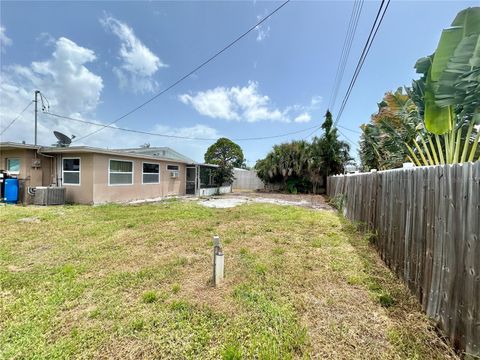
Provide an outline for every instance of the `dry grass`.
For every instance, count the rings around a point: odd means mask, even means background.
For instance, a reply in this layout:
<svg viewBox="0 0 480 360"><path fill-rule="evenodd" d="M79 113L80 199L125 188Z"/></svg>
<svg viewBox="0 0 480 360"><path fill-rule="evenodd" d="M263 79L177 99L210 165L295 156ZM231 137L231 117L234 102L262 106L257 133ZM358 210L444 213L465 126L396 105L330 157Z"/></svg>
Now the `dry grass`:
<svg viewBox="0 0 480 360"><path fill-rule="evenodd" d="M202 358L258 358L267 359L310 358L447 359L456 357L440 339L407 290L384 266L363 236L332 212L263 204L246 205L230 209L207 209L196 204L173 201L160 204L129 206L111 205L95 207L77 206L42 208L7 207L0 210L0 223L4 237L0 239L0 358ZM226 282L219 288L210 287L212 245L211 237L214 233L222 237L226 259Z"/></svg>

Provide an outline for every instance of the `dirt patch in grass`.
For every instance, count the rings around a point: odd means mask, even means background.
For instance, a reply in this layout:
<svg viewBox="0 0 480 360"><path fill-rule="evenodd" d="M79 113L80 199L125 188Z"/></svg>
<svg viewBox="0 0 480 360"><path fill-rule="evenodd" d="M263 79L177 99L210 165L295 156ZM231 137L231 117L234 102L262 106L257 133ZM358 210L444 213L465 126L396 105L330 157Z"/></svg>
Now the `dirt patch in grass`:
<svg viewBox="0 0 480 360"><path fill-rule="evenodd" d="M1 358L35 357L40 358L227 358L259 358L264 359L315 358L444 359L455 358L455 354L438 338L432 326L408 291L383 264L364 236L331 211L314 211L304 208L252 202L230 209L209 209L192 202L172 202L138 205L72 206L45 208L10 207L0 214L0 223L6 235L0 239L0 354ZM226 271L225 282L218 288L211 287L212 235L220 235L224 247ZM40 224L20 223L17 218L41 218Z"/></svg>

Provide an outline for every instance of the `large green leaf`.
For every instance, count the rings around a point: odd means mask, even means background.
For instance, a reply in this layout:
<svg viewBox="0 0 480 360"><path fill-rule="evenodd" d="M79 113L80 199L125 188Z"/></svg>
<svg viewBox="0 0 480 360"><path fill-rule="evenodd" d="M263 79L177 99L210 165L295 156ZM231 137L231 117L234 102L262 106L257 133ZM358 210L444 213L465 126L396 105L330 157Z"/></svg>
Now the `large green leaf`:
<svg viewBox="0 0 480 360"><path fill-rule="evenodd" d="M472 99L472 104L465 104L465 98L474 91L478 84L478 75L476 69L479 67L470 65L479 63L478 59L480 56L480 34L472 34L461 41L458 45L453 55L450 59L438 82L435 93L436 105L443 107L458 104L469 107L474 103L478 103L478 99Z"/></svg>
<svg viewBox="0 0 480 360"><path fill-rule="evenodd" d="M453 22L451 27L443 31L427 76L425 91L425 111L424 115L426 128L435 134L443 134L451 130L453 126L453 106L459 104L463 105L466 96L472 92L470 86L475 87L470 81L463 81L460 97L456 87L463 77L468 77L472 69L469 59L475 58L477 41L480 33L480 7L466 9L460 12ZM425 68L426 62L421 59L420 63L417 62L417 68Z"/></svg>
<svg viewBox="0 0 480 360"><path fill-rule="evenodd" d="M453 118L454 116L452 108L450 106L446 107L440 107L435 104L435 99L432 93L426 92L425 97L425 109L424 116L425 126L427 130L435 134L443 134L451 130L453 125Z"/></svg>
<svg viewBox="0 0 480 360"><path fill-rule="evenodd" d="M432 66L430 70L431 77L431 81L434 82L438 81L444 70L445 70L450 59L452 57L457 46L463 38L463 28L459 27L455 27L443 30L442 34L433 59Z"/></svg>
<svg viewBox="0 0 480 360"><path fill-rule="evenodd" d="M465 9L458 13L456 17L452 23L452 26L459 26L463 28L464 32L464 36L468 36L472 34L480 32L480 7L470 7Z"/></svg>

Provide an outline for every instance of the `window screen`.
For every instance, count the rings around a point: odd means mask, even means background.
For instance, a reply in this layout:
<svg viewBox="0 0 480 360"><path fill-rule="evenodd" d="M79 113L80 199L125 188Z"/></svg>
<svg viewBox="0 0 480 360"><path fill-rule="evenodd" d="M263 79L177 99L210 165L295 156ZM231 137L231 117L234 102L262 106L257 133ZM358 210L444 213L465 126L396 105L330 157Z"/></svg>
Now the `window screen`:
<svg viewBox="0 0 480 360"><path fill-rule="evenodd" d="M147 163L143 163L143 183L159 183L159 164Z"/></svg>
<svg viewBox="0 0 480 360"><path fill-rule="evenodd" d="M177 165L167 165L167 170L172 171L177 171L179 170L179 166Z"/></svg>
<svg viewBox="0 0 480 360"><path fill-rule="evenodd" d="M63 159L63 184L78 185L80 184L80 158L65 158L67 159Z"/></svg>
<svg viewBox="0 0 480 360"><path fill-rule="evenodd" d="M74 159L64 159L63 162L63 170L66 171L80 171L80 159L78 158Z"/></svg>
<svg viewBox="0 0 480 360"><path fill-rule="evenodd" d="M14 173L19 173L20 169L20 159L7 159L7 171Z"/></svg>
<svg viewBox="0 0 480 360"><path fill-rule="evenodd" d="M109 171L109 184L114 185L121 185L126 184L130 185L133 184L133 162L129 161L110 160Z"/></svg>

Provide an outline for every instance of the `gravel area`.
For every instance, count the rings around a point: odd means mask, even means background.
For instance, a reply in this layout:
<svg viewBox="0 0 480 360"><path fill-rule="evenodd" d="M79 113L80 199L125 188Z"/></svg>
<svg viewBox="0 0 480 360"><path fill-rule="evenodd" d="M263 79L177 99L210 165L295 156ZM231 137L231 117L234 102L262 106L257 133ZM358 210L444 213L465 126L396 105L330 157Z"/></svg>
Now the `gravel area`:
<svg viewBox="0 0 480 360"><path fill-rule="evenodd" d="M333 210L331 206L326 201L325 197L322 195L298 194L287 194L263 192L233 192L235 193L226 194L219 196L213 196L199 202L200 204L207 207L216 208L232 208L248 202L267 203L281 205L290 205L319 210Z"/></svg>

